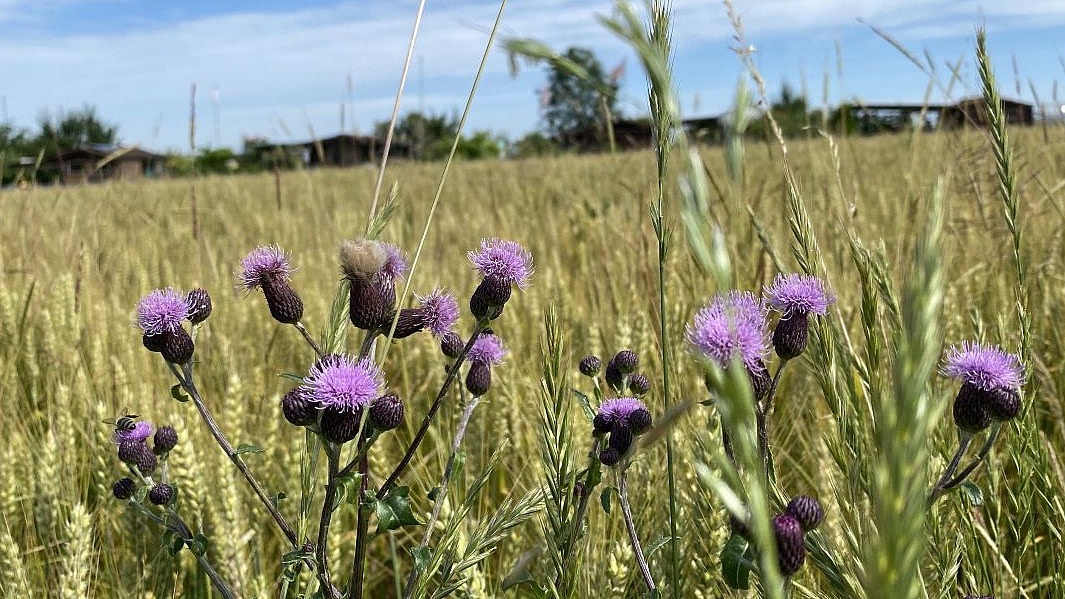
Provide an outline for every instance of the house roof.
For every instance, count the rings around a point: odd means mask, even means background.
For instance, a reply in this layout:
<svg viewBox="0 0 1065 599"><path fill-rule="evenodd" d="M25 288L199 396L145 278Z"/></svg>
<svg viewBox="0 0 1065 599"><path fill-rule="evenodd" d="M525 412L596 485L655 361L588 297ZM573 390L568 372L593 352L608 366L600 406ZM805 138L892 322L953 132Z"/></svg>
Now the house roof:
<svg viewBox="0 0 1065 599"><path fill-rule="evenodd" d="M101 159L113 156L112 161L139 160L159 159L165 156L147 151L135 146L120 146L116 144L90 143L81 145L60 152L60 158L64 160L81 156L90 158Z"/></svg>

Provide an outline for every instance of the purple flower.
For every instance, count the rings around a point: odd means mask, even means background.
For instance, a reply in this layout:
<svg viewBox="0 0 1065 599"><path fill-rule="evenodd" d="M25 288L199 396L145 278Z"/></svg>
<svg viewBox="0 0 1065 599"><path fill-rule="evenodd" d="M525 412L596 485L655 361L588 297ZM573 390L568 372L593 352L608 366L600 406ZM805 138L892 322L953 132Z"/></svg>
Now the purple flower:
<svg viewBox="0 0 1065 599"><path fill-rule="evenodd" d="M310 370L304 380L301 392L305 399L323 408L330 408L339 412L356 412L368 405L381 394L383 384L382 373L379 367L369 360L356 361L354 357L347 355L331 355L319 360Z"/></svg>
<svg viewBox="0 0 1065 599"><path fill-rule="evenodd" d="M487 332L483 332L478 337L468 352L467 357L470 362L477 362L493 366L501 363L507 352L502 341L497 335Z"/></svg>
<svg viewBox="0 0 1065 599"><path fill-rule="evenodd" d="M769 306L785 315L796 313L825 315L829 306L835 302L835 297L827 290L823 281L817 277L792 273L787 274L778 274L775 278L772 285L766 288L765 292Z"/></svg>
<svg viewBox="0 0 1065 599"><path fill-rule="evenodd" d="M409 271L409 265L401 249L394 245L386 242L381 242L381 245L385 252L386 258L380 270L381 274L391 281L394 281L404 276Z"/></svg>
<svg viewBox="0 0 1065 599"><path fill-rule="evenodd" d="M113 436L113 440L117 445L127 441L133 441L140 442L146 440L152 432L152 426L150 422L144 421L139 421L135 423L134 428L127 430L115 429Z"/></svg>
<svg viewBox="0 0 1065 599"><path fill-rule="evenodd" d="M962 380L984 391L1003 389L1017 390L1025 382L1019 359L1016 355L1006 352L997 346L967 340L959 346L951 346L941 371L943 376Z"/></svg>
<svg viewBox="0 0 1065 599"><path fill-rule="evenodd" d="M291 266L287 253L281 248L276 246L259 246L240 261L242 270L237 277L241 287L249 290L262 286L266 280L286 283L294 270Z"/></svg>
<svg viewBox="0 0 1065 599"><path fill-rule="evenodd" d="M638 399L630 397L606 399L599 407L598 414L607 424L625 423L631 415L639 410L647 410L646 406Z"/></svg>
<svg viewBox="0 0 1065 599"><path fill-rule="evenodd" d="M514 285L523 290L527 288L533 272L533 258L531 253L516 242L494 238L481 240L479 252L470 251L466 253L468 258L484 277L493 277L508 284Z"/></svg>
<svg viewBox="0 0 1065 599"><path fill-rule="evenodd" d="M456 298L451 293L446 293L439 289L434 289L431 293L425 296L416 296L422 308L422 316L424 325L435 337L439 337L451 329L452 325L458 320L459 310Z"/></svg>
<svg viewBox="0 0 1065 599"><path fill-rule="evenodd" d="M754 373L765 369L762 359L768 352L768 333L764 305L753 293L745 291L730 291L716 296L697 313L693 321L686 327L686 339L699 353L725 368L737 357Z"/></svg>
<svg viewBox="0 0 1065 599"><path fill-rule="evenodd" d="M137 323L146 335L152 336L175 331L181 327L181 321L187 317L188 309L185 296L172 288L154 290L139 300L137 308Z"/></svg>

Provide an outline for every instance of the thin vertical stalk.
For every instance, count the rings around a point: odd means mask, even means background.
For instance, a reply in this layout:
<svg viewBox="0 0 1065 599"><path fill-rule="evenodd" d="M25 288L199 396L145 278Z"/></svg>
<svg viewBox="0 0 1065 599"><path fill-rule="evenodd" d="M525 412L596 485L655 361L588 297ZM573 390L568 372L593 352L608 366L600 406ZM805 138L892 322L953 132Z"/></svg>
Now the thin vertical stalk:
<svg viewBox="0 0 1065 599"><path fill-rule="evenodd" d="M324 446L328 464L327 483L320 521L316 547L316 558L318 562L319 579L322 587L321 592L334 599L337 595L332 583L328 563L328 535L336 498L338 469L339 465L339 447L334 447L327 443Z"/></svg>
<svg viewBox="0 0 1065 599"><path fill-rule="evenodd" d="M357 599L362 599L366 556L366 547L370 512L364 505L368 483L368 458L364 451L358 458L360 479L359 502L355 554L347 596Z"/></svg>
<svg viewBox="0 0 1065 599"><path fill-rule="evenodd" d="M194 536L186 523L175 511L171 510L165 519L142 504L130 501L130 505L135 507L138 511L150 519L180 536L186 542L192 540ZM199 553L193 552L199 564L204 570L208 577L223 599L235 599L235 595L227 583L208 560L205 553Z"/></svg>
<svg viewBox="0 0 1065 599"><path fill-rule="evenodd" d="M653 594L656 590L656 586L650 572L638 537L630 507L626 478L627 463L617 471L619 496L625 522L632 547L641 573L649 592Z"/></svg>

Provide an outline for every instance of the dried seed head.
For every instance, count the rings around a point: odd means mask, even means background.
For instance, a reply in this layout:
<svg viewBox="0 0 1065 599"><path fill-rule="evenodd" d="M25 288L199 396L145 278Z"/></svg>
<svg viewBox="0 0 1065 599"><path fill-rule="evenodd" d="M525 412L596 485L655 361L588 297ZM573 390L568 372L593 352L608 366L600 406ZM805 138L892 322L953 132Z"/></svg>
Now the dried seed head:
<svg viewBox="0 0 1065 599"><path fill-rule="evenodd" d="M793 498L789 503L785 511L786 514L796 519L802 527L804 532L808 532L817 528L824 518L824 510L818 500L812 497L804 495L800 495Z"/></svg>
<svg viewBox="0 0 1065 599"><path fill-rule="evenodd" d="M441 336L440 343L441 352L448 358L455 358L459 356L464 346L464 342L458 334L452 331L448 331Z"/></svg>
<svg viewBox="0 0 1065 599"><path fill-rule="evenodd" d="M648 378L642 374L634 374L629 377L628 384L629 389L636 397L641 397L647 394L650 390L651 384Z"/></svg>
<svg viewBox="0 0 1065 599"><path fill-rule="evenodd" d="M285 280L267 278L262 282L261 286L272 317L279 322L285 324L295 324L302 319L304 306L300 297Z"/></svg>
<svg viewBox="0 0 1065 599"><path fill-rule="evenodd" d="M387 260L388 256L382 243L378 241L361 238L356 240L346 241L341 245L339 252L339 260L342 271L347 278L355 280L369 280L381 270Z"/></svg>
<svg viewBox="0 0 1065 599"><path fill-rule="evenodd" d="M781 572L784 576L791 576L801 568L805 559L804 533L800 523L791 516L784 514L776 516L772 523L777 545L779 565Z"/></svg>
<svg viewBox="0 0 1065 599"><path fill-rule="evenodd" d="M283 414L287 421L296 426L305 426L316 422L317 418L317 408L308 401L303 395L301 389L297 387L289 391L282 399L281 403Z"/></svg>
<svg viewBox="0 0 1065 599"><path fill-rule="evenodd" d="M388 431L396 428L402 423L404 416L404 405L401 399L395 393L390 393L377 398L370 406L369 418L376 431Z"/></svg>
<svg viewBox="0 0 1065 599"><path fill-rule="evenodd" d="M174 488L168 484L160 483L153 486L148 493L148 497L152 504L159 505L161 506L169 504L172 500L174 495Z"/></svg>
<svg viewBox="0 0 1065 599"><path fill-rule="evenodd" d="M212 311L212 304L210 296L207 291L201 288L197 288L190 291L186 297L186 303L188 311L187 317L189 321L195 324L205 321L210 315Z"/></svg>
<svg viewBox="0 0 1065 599"><path fill-rule="evenodd" d="M178 441L178 435L175 429L169 426L162 426L155 432L154 439L153 450L156 455L164 455L170 452L176 445Z"/></svg>
<svg viewBox="0 0 1065 599"><path fill-rule="evenodd" d="M808 317L806 312L796 312L786 314L778 321L773 334L773 345L779 357L785 361L799 356L806 348L808 336Z"/></svg>
<svg viewBox="0 0 1065 599"><path fill-rule="evenodd" d="M953 404L953 415L955 423L961 430L973 434L983 431L990 425L991 417L988 408L991 392L983 390L969 382L964 382Z"/></svg>
<svg viewBox="0 0 1065 599"><path fill-rule="evenodd" d="M320 426L323 436L328 440L335 443L345 443L352 440L357 436L361 417L361 411L352 412L342 411L330 408L322 409Z"/></svg>
<svg viewBox="0 0 1065 599"><path fill-rule="evenodd" d="M579 369L582 375L589 377L594 377L601 371L601 361L599 357L594 355L587 355L580 362Z"/></svg>
<svg viewBox="0 0 1065 599"><path fill-rule="evenodd" d="M488 362L480 361L472 361L465 382L467 390L472 394L477 397L485 395L491 387L491 368Z"/></svg>
<svg viewBox="0 0 1065 599"><path fill-rule="evenodd" d="M133 496L136 490L136 483L131 479L129 477L120 479L113 484L112 490L115 497L120 500L128 500Z"/></svg>

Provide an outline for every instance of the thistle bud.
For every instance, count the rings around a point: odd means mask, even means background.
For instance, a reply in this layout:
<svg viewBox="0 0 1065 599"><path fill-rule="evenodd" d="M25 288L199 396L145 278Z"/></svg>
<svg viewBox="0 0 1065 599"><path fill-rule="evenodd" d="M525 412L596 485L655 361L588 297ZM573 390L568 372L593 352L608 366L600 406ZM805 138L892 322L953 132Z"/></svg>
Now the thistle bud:
<svg viewBox="0 0 1065 599"><path fill-rule="evenodd" d="M804 533L800 524L796 519L788 515L778 515L772 522L776 540L780 571L785 576L791 576L801 568L805 559Z"/></svg>
<svg viewBox="0 0 1065 599"><path fill-rule="evenodd" d="M626 419L627 428L635 435L641 435L651 428L652 418L650 412L645 408L641 408L635 410L629 414Z"/></svg>
<svg viewBox="0 0 1065 599"><path fill-rule="evenodd" d="M142 337L142 342L145 348L150 351L158 353L162 351L164 345L165 333L152 334L144 333Z"/></svg>
<svg viewBox="0 0 1065 599"><path fill-rule="evenodd" d="M344 412L333 409L323 409L321 416L321 432L326 439L335 443L345 443L352 440L357 436L361 418L361 412Z"/></svg>
<svg viewBox="0 0 1065 599"><path fill-rule="evenodd" d="M192 324L197 324L206 320L210 315L212 311L212 304L210 296L207 291L201 288L192 289L187 295L186 302L188 309L187 318Z"/></svg>
<svg viewBox="0 0 1065 599"><path fill-rule="evenodd" d="M600 452L599 457L601 464L608 466L615 466L620 460L621 454L616 448L608 447L608 448Z"/></svg>
<svg viewBox="0 0 1065 599"><path fill-rule="evenodd" d="M511 283L498 277L489 275L484 278L475 290L470 300L471 313L480 320L494 320L502 314L503 308L510 297L512 292Z"/></svg>
<svg viewBox="0 0 1065 599"><path fill-rule="evenodd" d="M800 495L793 498L789 503L785 511L786 514L794 518L801 526L804 532L808 532L817 528L824 518L824 510L818 500L812 497L803 495Z"/></svg>
<svg viewBox="0 0 1065 599"><path fill-rule="evenodd" d="M486 362L474 361L470 366L465 382L467 390L475 396L482 396L487 393L491 385L491 368Z"/></svg>
<svg viewBox="0 0 1065 599"><path fill-rule="evenodd" d="M390 393L376 399L370 406L369 417L376 431L386 431L394 429L402 423L404 416L404 405L401 399L395 393Z"/></svg>
<svg viewBox="0 0 1065 599"><path fill-rule="evenodd" d="M145 476L151 475L155 470L158 464L158 459L154 452L150 449L146 443L140 443L140 449L135 464L139 471Z"/></svg>
<svg viewBox="0 0 1065 599"><path fill-rule="evenodd" d="M649 380L644 374L634 374L629 377L628 384L629 389L635 396L640 397L644 396L649 392L651 385Z"/></svg>
<svg viewBox="0 0 1065 599"><path fill-rule="evenodd" d="M441 336L440 343L441 353L448 358L457 358L460 354L464 346L464 342L458 334L452 331L448 331Z"/></svg>
<svg viewBox="0 0 1065 599"><path fill-rule="evenodd" d="M622 350L615 355L611 361L616 363L617 367L622 374L626 375L634 373L639 363L638 357L636 353L630 350Z"/></svg>
<svg viewBox="0 0 1065 599"><path fill-rule="evenodd" d="M295 388L288 392L282 399L281 403L283 414L287 421L296 426L305 426L314 423L317 419L317 410L302 394L299 388Z"/></svg>
<svg viewBox="0 0 1065 599"><path fill-rule="evenodd" d="M589 377L594 377L601 371L601 361L599 357L594 355L587 355L580 362L579 369L582 375Z"/></svg>
<svg viewBox="0 0 1065 599"><path fill-rule="evenodd" d="M261 286L272 317L279 322L285 324L294 324L300 321L303 315L303 302L299 296L285 280L268 278L262 281Z"/></svg>
<svg viewBox="0 0 1065 599"><path fill-rule="evenodd" d="M781 317L774 330L773 337L773 345L779 357L785 361L799 356L805 350L808 339L808 318L807 313L800 311L794 311Z"/></svg>
<svg viewBox="0 0 1065 599"><path fill-rule="evenodd" d="M149 491L148 497L152 504L161 506L169 504L172 500L174 495L174 490L171 485L162 483L154 485Z"/></svg>
<svg viewBox="0 0 1065 599"><path fill-rule="evenodd" d="M423 330L425 325L425 321L422 308L405 308L400 311L395 330L393 334L393 339L403 339ZM384 328L391 326L387 325Z"/></svg>
<svg viewBox="0 0 1065 599"><path fill-rule="evenodd" d="M176 445L178 441L178 435L175 429L169 426L162 426L156 430L154 437L154 443L153 450L155 454L160 456L169 453Z"/></svg>
<svg viewBox="0 0 1065 599"><path fill-rule="evenodd" d="M953 403L953 415L956 425L962 430L968 433L977 433L984 430L990 425L991 419L987 406L990 393L966 381L961 387Z"/></svg>
<svg viewBox="0 0 1065 599"><path fill-rule="evenodd" d="M394 284L384 276L376 276L369 279L351 279L349 298L349 319L355 327L364 330L377 330L390 326L396 300Z"/></svg>
<svg viewBox="0 0 1065 599"><path fill-rule="evenodd" d="M620 393L622 392L625 386L625 377L618 366L615 360L610 360L607 364L604 375L605 380L615 392Z"/></svg>
<svg viewBox="0 0 1065 599"><path fill-rule="evenodd" d="M1013 419L1019 414L1021 407L1021 402L1019 393L1015 390L1011 388L996 388L989 393L986 402L986 407L991 418L997 421L1005 421Z"/></svg>
<svg viewBox="0 0 1065 599"><path fill-rule="evenodd" d="M161 351L163 356L168 362L179 365L187 363L192 357L195 349L194 343L191 337L183 327L178 327L171 331L163 334L163 341Z"/></svg>
<svg viewBox="0 0 1065 599"><path fill-rule="evenodd" d="M120 500L128 500L133 496L136 490L136 483L130 478L126 477L115 482L112 488L113 493L116 498Z"/></svg>
<svg viewBox="0 0 1065 599"><path fill-rule="evenodd" d="M623 426L615 426L610 435L607 447L616 449L620 455L624 455L631 448L634 438L633 433L627 428Z"/></svg>
<svg viewBox="0 0 1065 599"><path fill-rule="evenodd" d="M754 367L745 367L752 389L752 393L756 402L766 397L769 392L772 385L772 379L768 369L760 359L754 365Z"/></svg>

